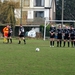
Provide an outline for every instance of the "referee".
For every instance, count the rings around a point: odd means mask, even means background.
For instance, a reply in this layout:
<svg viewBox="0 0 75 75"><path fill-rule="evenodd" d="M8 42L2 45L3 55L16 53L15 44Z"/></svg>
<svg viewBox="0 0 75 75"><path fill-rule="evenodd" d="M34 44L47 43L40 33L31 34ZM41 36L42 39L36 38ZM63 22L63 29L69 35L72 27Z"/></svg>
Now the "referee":
<svg viewBox="0 0 75 75"><path fill-rule="evenodd" d="M25 45L26 43L24 36L25 31L24 30L24 26L23 28L22 24L20 24L19 31L19 43L17 44L21 44L21 38L24 42Z"/></svg>

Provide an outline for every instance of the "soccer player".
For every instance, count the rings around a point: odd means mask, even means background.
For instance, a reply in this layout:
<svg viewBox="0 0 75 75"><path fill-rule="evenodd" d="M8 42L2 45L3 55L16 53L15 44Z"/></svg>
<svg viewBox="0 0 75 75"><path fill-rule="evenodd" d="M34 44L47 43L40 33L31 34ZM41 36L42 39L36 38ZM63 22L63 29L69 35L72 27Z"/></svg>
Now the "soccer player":
<svg viewBox="0 0 75 75"><path fill-rule="evenodd" d="M52 26L51 24L50 31L50 47L54 47L55 33L56 29L53 24Z"/></svg>
<svg viewBox="0 0 75 75"><path fill-rule="evenodd" d="M26 43L24 36L25 34L24 27L21 25L23 24L20 24L19 31L19 43L17 44L21 44L21 39L23 39L24 43L25 45Z"/></svg>
<svg viewBox="0 0 75 75"><path fill-rule="evenodd" d="M9 26L8 24L7 26L3 28L4 39L3 43L8 43L8 39L7 41L8 38Z"/></svg>
<svg viewBox="0 0 75 75"><path fill-rule="evenodd" d="M61 27L61 25L59 25L57 31L56 29L57 37L57 47L61 46L59 47L61 47L62 41L62 35L63 31Z"/></svg>
<svg viewBox="0 0 75 75"><path fill-rule="evenodd" d="M68 26L66 26L65 29L63 29L64 40L64 44L63 47L65 47L65 43L68 42L68 48L70 45L70 41L69 43L70 37L70 31Z"/></svg>
<svg viewBox="0 0 75 75"><path fill-rule="evenodd" d="M71 42L71 46L74 47L74 29L72 25L70 28L70 36Z"/></svg>
<svg viewBox="0 0 75 75"><path fill-rule="evenodd" d="M8 44L9 42L12 43L12 29L10 25L9 27L8 37L7 41L8 39Z"/></svg>
<svg viewBox="0 0 75 75"><path fill-rule="evenodd" d="M74 29L74 48L75 46L75 27Z"/></svg>

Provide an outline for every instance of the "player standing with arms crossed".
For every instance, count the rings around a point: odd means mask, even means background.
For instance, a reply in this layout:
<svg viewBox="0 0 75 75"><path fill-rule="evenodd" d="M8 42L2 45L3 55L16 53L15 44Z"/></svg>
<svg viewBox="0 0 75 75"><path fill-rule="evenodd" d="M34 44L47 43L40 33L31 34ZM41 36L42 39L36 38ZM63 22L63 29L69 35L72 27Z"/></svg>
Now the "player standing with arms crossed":
<svg viewBox="0 0 75 75"><path fill-rule="evenodd" d="M75 27L74 29L74 48L75 46Z"/></svg>
<svg viewBox="0 0 75 75"><path fill-rule="evenodd" d="M55 29L54 25L51 25L50 30L50 47L54 47L55 35L56 27Z"/></svg>
<svg viewBox="0 0 75 75"><path fill-rule="evenodd" d="M63 29L64 41L63 45L64 43L63 47L65 47L66 41L67 43L69 48L70 44L70 40L69 42L70 38L70 30L68 26L66 26L65 29Z"/></svg>
<svg viewBox="0 0 75 75"><path fill-rule="evenodd" d="M59 47L61 47L62 41L62 35L63 31L61 27L61 25L59 25L57 31L56 29L57 37L57 47L61 46Z"/></svg>
<svg viewBox="0 0 75 75"><path fill-rule="evenodd" d="M74 36L75 32L74 34L74 29L72 25L70 28L70 36L71 42L71 46L74 47Z"/></svg>

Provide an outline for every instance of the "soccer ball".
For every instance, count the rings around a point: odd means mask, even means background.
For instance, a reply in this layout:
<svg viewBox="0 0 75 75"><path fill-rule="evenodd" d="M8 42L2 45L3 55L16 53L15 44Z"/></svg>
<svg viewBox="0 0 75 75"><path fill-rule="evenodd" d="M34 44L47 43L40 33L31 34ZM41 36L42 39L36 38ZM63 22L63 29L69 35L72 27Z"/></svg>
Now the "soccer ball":
<svg viewBox="0 0 75 75"><path fill-rule="evenodd" d="M40 49L38 48L36 48L36 52L40 51Z"/></svg>

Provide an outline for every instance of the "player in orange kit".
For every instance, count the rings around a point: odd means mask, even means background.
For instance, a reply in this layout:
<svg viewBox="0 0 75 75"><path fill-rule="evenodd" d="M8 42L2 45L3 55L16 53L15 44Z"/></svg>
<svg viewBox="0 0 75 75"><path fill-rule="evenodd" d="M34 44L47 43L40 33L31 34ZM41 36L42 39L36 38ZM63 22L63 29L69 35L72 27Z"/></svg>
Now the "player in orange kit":
<svg viewBox="0 0 75 75"><path fill-rule="evenodd" d="M3 28L4 38L3 44L4 43L8 43L8 35L9 29L9 25L7 25L7 26Z"/></svg>

